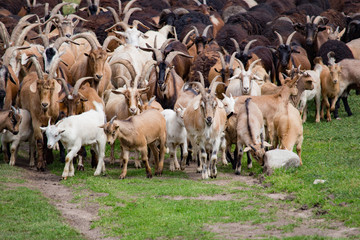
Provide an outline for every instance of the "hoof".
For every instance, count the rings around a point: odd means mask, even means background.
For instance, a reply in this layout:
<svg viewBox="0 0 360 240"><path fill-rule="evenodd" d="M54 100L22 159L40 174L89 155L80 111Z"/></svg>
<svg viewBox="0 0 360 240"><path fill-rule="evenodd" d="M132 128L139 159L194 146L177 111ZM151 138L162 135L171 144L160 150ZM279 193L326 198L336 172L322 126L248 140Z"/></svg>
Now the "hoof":
<svg viewBox="0 0 360 240"><path fill-rule="evenodd" d="M147 174L147 178L151 178L150 179L152 178L152 174Z"/></svg>
<svg viewBox="0 0 360 240"><path fill-rule="evenodd" d="M237 175L240 175L240 171L235 171L236 176Z"/></svg>
<svg viewBox="0 0 360 240"><path fill-rule="evenodd" d="M125 179L125 175L121 175L120 174L119 179Z"/></svg>
<svg viewBox="0 0 360 240"><path fill-rule="evenodd" d="M62 180L67 180L67 177L62 177Z"/></svg>
<svg viewBox="0 0 360 240"><path fill-rule="evenodd" d="M162 172L157 172L156 171L155 176L161 176L162 174Z"/></svg>
<svg viewBox="0 0 360 240"><path fill-rule="evenodd" d="M78 165L77 168L78 171L84 171L84 166L82 165Z"/></svg>

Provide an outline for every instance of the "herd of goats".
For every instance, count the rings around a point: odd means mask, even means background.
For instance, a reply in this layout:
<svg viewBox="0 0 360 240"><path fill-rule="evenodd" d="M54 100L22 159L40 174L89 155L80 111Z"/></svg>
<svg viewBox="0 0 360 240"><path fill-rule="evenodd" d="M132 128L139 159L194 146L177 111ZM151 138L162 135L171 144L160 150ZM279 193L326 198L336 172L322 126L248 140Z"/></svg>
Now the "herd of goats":
<svg viewBox="0 0 360 240"><path fill-rule="evenodd" d="M303 124L306 120L308 101L314 99L316 107L315 122L324 119L331 122L331 111L337 119L341 99L348 115L352 115L347 99L350 89L356 89L360 83L360 16L360 3L350 0L212 0L200 2L200 0L132 0L127 2L104 0L88 0L79 4L67 3L60 1L1 0L0 9L0 109L1 142L4 160L14 166L20 142L29 141L30 166L36 166L38 170L45 170L47 164L53 161L52 149L60 148L60 160L65 162L62 178L74 176L74 157L78 158L78 170L84 170L83 159L87 156L84 146L91 145L91 166L96 167L95 176L105 172L105 147L107 142L111 147L110 163L114 163L114 143L117 139L121 145L122 179L126 176L130 151L136 150L145 167L147 177L152 178L149 158L153 160L156 175L162 175L165 153L169 151L170 170L183 170L192 158L198 161L197 172L201 173L203 179L217 177L217 158L223 165L231 162L236 174L240 174L243 154L247 152L248 168L252 167L251 157L263 166L266 150L279 148L292 151L295 146L301 164L301 147L303 140ZM72 14L62 14L65 7L74 9ZM181 159L177 160L177 146L181 151ZM141 167L141 162L136 158L135 167Z"/></svg>

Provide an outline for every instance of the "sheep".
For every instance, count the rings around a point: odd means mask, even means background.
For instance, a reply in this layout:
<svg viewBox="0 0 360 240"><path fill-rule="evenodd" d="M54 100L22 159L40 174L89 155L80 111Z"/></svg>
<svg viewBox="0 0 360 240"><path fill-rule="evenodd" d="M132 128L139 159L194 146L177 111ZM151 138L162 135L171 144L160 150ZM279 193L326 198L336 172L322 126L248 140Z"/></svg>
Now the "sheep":
<svg viewBox="0 0 360 240"><path fill-rule="evenodd" d="M163 165L165 153L166 135L166 121L162 114L156 110L148 110L138 115L132 116L124 120L114 120L114 118L100 127L104 130L109 144L114 144L115 140L119 139L122 148L121 157L124 162L121 174L119 178L124 179L127 173L127 166L129 159L129 151L133 149L140 151L143 161L145 165L147 178L152 178L151 169L148 162L148 148L149 146L155 158L155 175L161 176L163 169ZM155 143L159 143L160 149L158 150Z"/></svg>
<svg viewBox="0 0 360 240"><path fill-rule="evenodd" d="M315 98L316 109L316 113L315 122L320 122L320 117L321 97L321 86L320 75L322 70L322 66L317 64L314 70L309 70L305 72L310 75L312 77L314 86L313 90L305 90L301 95L298 109L302 115L302 121L305 122L307 118L307 101L311 100L311 99Z"/></svg>
<svg viewBox="0 0 360 240"><path fill-rule="evenodd" d="M40 127L40 130L46 134L47 138L47 147L51 149L60 140L64 146L68 151L65 161L65 165L62 177L65 181L70 175L70 177L74 176L74 172L73 159L77 154L81 147L85 145L91 145L94 149L98 159L98 164L94 176L98 176L102 173L105 174L105 165L104 161L106 140L106 136L103 129L99 127L102 126L106 120L102 105L94 101L93 103L97 110L90 110L81 114L68 117L61 120L55 125L50 125L50 119L47 127Z"/></svg>
<svg viewBox="0 0 360 240"><path fill-rule="evenodd" d="M30 157L30 161L29 166L34 168L35 164L34 151L35 145L33 137L33 131L31 123L31 117L29 111L23 109L19 109L21 117L21 122L19 126L19 130L18 134L14 135L11 131L6 130L2 135L1 140L1 144L3 148L5 162L9 162L9 165L14 166L16 163L16 159L20 143L22 142L29 141L30 151L29 155ZM10 154L10 161L9 158L9 152Z"/></svg>
<svg viewBox="0 0 360 240"><path fill-rule="evenodd" d="M167 137L166 144L169 149L170 155L170 171L178 170L182 169L183 171L185 168L185 161L182 159L186 159L188 154L187 138L187 134L186 129L184 125L183 116L185 109L181 108L174 110L170 109L166 109L161 112L164 117L166 121ZM180 146L182 150L182 158L179 165L176 154L176 150L177 146Z"/></svg>
<svg viewBox="0 0 360 240"><path fill-rule="evenodd" d="M236 164L235 174L240 175L241 169L241 163L243 152L247 152L250 151L252 155L262 166L264 162L263 159L265 152L265 147L270 147L271 145L264 141L265 135L263 116L262 113L255 103L251 102L251 98L247 98L245 101L245 104L240 107L237 116L236 130L237 138L236 142L238 151L238 156ZM248 162L248 167L251 168L252 164ZM245 149L242 148L246 145Z"/></svg>

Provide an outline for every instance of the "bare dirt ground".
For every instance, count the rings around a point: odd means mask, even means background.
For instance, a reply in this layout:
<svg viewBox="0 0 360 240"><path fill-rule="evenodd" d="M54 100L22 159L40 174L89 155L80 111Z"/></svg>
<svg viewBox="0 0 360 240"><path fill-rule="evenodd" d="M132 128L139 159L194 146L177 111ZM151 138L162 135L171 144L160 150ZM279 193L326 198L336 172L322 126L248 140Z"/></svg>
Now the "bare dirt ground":
<svg viewBox="0 0 360 240"><path fill-rule="evenodd" d="M342 222L329 222L315 215L316 209L308 209L305 205L299 209L294 208L289 204L285 203L284 200L293 200L294 196L283 194L271 194L261 193L274 200L269 203L260 211L267 212L275 207L280 209L276 214L278 220L272 223L251 224L237 223L224 223L213 225L206 225L204 229L215 233L219 239L256 239L266 237L284 237L312 235L325 236L339 238L346 238L360 234L359 228L346 228ZM65 186L59 182L62 177L46 172L39 172L26 166L28 163L20 159L16 164L24 169L23 177L27 182L23 184L9 184L12 185L19 185L38 190L60 211L62 216L68 224L77 230L87 239L107 239L109 240L117 238L106 238L101 232L99 228L91 229L91 222L99 218L98 214L99 206L94 199L105 195L90 192L78 202L73 201L75 194L74 190ZM252 176L239 176L229 173L218 173L218 179L215 181L205 181L207 184L226 185L232 182L242 182L246 186L257 185L263 187L260 180ZM232 201L232 194L225 195L201 196L192 199L216 201ZM196 173L196 166L193 164L185 170L191 180L199 180L202 176ZM289 231L284 231L284 226L295 224L300 219L301 223L299 227L295 227ZM234 187L234 189L244 190L247 187ZM170 199L179 200L183 199L186 197L176 197ZM269 225L274 226L269 228Z"/></svg>

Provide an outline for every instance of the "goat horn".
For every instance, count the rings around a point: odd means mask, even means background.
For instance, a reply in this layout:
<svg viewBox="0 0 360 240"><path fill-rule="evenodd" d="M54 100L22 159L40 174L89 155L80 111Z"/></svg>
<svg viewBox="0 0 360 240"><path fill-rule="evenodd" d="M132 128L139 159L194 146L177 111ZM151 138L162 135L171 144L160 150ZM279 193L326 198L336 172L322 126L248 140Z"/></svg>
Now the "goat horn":
<svg viewBox="0 0 360 240"><path fill-rule="evenodd" d="M0 34L1 38L4 43L4 47L6 48L10 47L10 37L8 32L5 26L1 21L0 24Z"/></svg>
<svg viewBox="0 0 360 240"><path fill-rule="evenodd" d="M130 16L136 11L142 11L142 9L138 7L134 7L136 8L132 8L126 12L124 17L123 19L123 23L124 21L127 25L129 22Z"/></svg>
<svg viewBox="0 0 360 240"><path fill-rule="evenodd" d="M14 47L14 42L18 39L24 27L28 26L31 24L28 22L22 22L17 24L12 32L11 37L10 35L10 40L9 45L13 45Z"/></svg>
<svg viewBox="0 0 360 240"><path fill-rule="evenodd" d="M203 84L201 85L205 87L205 83L203 74L201 73L203 72L197 71L198 75L199 73L200 83Z"/></svg>
<svg viewBox="0 0 360 240"><path fill-rule="evenodd" d="M138 20L134 20L132 25L133 27L133 28L137 29L139 24L141 26L148 30L151 29L145 25L140 21Z"/></svg>
<svg viewBox="0 0 360 240"><path fill-rule="evenodd" d="M92 0L87 0L88 7L90 7L92 4L93 6L92 1Z"/></svg>
<svg viewBox="0 0 360 240"><path fill-rule="evenodd" d="M290 45L291 43L291 41L296 32L295 30L294 32L289 35L286 42L286 45Z"/></svg>
<svg viewBox="0 0 360 240"><path fill-rule="evenodd" d="M247 55L248 55L249 49L252 43L256 42L257 40L258 39L254 39L250 41L249 41L245 47L243 53Z"/></svg>
<svg viewBox="0 0 360 240"><path fill-rule="evenodd" d="M281 46L282 45L284 44L282 36L276 31L274 31L278 38Z"/></svg>
<svg viewBox="0 0 360 240"><path fill-rule="evenodd" d="M16 108L13 106L11 106L12 111L15 113L17 112Z"/></svg>
<svg viewBox="0 0 360 240"><path fill-rule="evenodd" d="M177 15L182 15L187 14L190 12L184 8L178 8L174 10L173 9L173 13Z"/></svg>
<svg viewBox="0 0 360 240"><path fill-rule="evenodd" d="M193 30L195 31L196 37L200 37L200 35L198 30L196 26L192 26Z"/></svg>
<svg viewBox="0 0 360 240"><path fill-rule="evenodd" d="M249 68L248 69L249 72L252 72L252 68L259 62L262 60L260 59L258 59L256 60L250 64Z"/></svg>
<svg viewBox="0 0 360 240"><path fill-rule="evenodd" d="M112 40L114 40L120 42L122 41L117 37L115 36L109 36L104 40L102 48L105 52L106 51L109 44Z"/></svg>
<svg viewBox="0 0 360 240"><path fill-rule="evenodd" d="M37 14L28 14L30 15L26 15L19 20L18 24L20 24L24 22L28 22L26 21Z"/></svg>
<svg viewBox="0 0 360 240"><path fill-rule="evenodd" d="M65 91L67 97L70 96L71 96L69 89L67 85L67 83L64 78L57 78L56 80L62 81L61 82L63 87Z"/></svg>
<svg viewBox="0 0 360 240"><path fill-rule="evenodd" d="M68 16L67 14L67 19L72 20L74 18L87 22L88 20L85 19L75 14L69 14Z"/></svg>
<svg viewBox="0 0 360 240"><path fill-rule="evenodd" d="M155 55L155 56L157 63L159 63L163 61L164 59L163 60L163 55L161 51L159 49L153 48L149 48L139 47L141 50L146 51L152 51Z"/></svg>
<svg viewBox="0 0 360 240"><path fill-rule="evenodd" d="M18 50L22 50L30 48L30 46L23 46L21 47L11 47L7 48L2 58L3 58L3 64L4 66L8 66L10 63L11 57L12 59L13 51Z"/></svg>
<svg viewBox="0 0 360 240"><path fill-rule="evenodd" d="M53 61L52 62L49 68L48 80L49 79L53 79L55 75L55 73L58 68L59 63L63 60L60 57L58 58Z"/></svg>
<svg viewBox="0 0 360 240"><path fill-rule="evenodd" d="M64 16L60 14L54 14L56 15L52 15L44 24L46 24L50 22L54 19L56 19L60 20L60 21L64 19Z"/></svg>
<svg viewBox="0 0 360 240"><path fill-rule="evenodd" d="M118 60L112 63L112 65L115 64L121 64L125 66L128 70L130 74L132 79L135 79L136 75L136 72L133 66L129 60L123 59L119 59L121 60Z"/></svg>
<svg viewBox="0 0 360 240"><path fill-rule="evenodd" d="M157 63L153 60L148 60L143 67L141 75L139 79L141 82L145 81L148 77L149 73L150 74L152 67Z"/></svg>
<svg viewBox="0 0 360 240"><path fill-rule="evenodd" d="M94 0L94 6L95 4L98 8L100 4L100 0Z"/></svg>
<svg viewBox="0 0 360 240"><path fill-rule="evenodd" d="M194 0L195 3L199 6L203 5L197 0Z"/></svg>
<svg viewBox="0 0 360 240"><path fill-rule="evenodd" d="M207 5L207 4L206 0L203 0L203 4L206 5Z"/></svg>
<svg viewBox="0 0 360 240"><path fill-rule="evenodd" d="M189 58L193 58L193 57L186 54L180 51L173 51L175 52L170 52L166 57L165 62L167 65L171 64L174 58L178 55Z"/></svg>
<svg viewBox="0 0 360 240"><path fill-rule="evenodd" d="M24 39L25 37L31 29L37 26L41 25L41 23L33 23L35 24L31 24L25 28L23 30L18 39L17 38L14 45L17 46L23 45Z"/></svg>
<svg viewBox="0 0 360 240"><path fill-rule="evenodd" d="M111 124L112 124L114 120L115 120L117 116L115 114L114 118L113 116L109 122Z"/></svg>
<svg viewBox="0 0 360 240"><path fill-rule="evenodd" d="M129 82L131 82L127 77L123 76L120 76L118 77L124 81L127 88L131 88L131 83Z"/></svg>
<svg viewBox="0 0 360 240"><path fill-rule="evenodd" d="M215 96L216 91L217 87L219 84L224 85L226 84L222 82L218 82L217 79L222 76L219 75L217 76L213 79L209 88L210 90L210 94Z"/></svg>
<svg viewBox="0 0 360 240"><path fill-rule="evenodd" d="M167 39L161 46L160 49L161 53L165 54L164 53L165 49L168 45L170 42L175 41L175 39L171 38Z"/></svg>
<svg viewBox="0 0 360 240"><path fill-rule="evenodd" d="M78 92L81 86L84 82L88 80L93 79L93 77L83 77L79 79L78 79L75 84L73 91L73 95L75 96L78 95Z"/></svg>
<svg viewBox="0 0 360 240"><path fill-rule="evenodd" d="M111 30L117 26L121 26L125 31L129 29L130 28L128 24L123 21L122 22L118 22L114 24L114 25L109 28L105 30L107 32Z"/></svg>
<svg viewBox="0 0 360 240"><path fill-rule="evenodd" d="M245 71L245 69L243 64L239 59L235 58L235 62L236 60L240 66L241 70L241 71Z"/></svg>
<svg viewBox="0 0 360 240"><path fill-rule="evenodd" d="M34 64L38 78L38 79L43 80L44 78L40 63L39 62L36 56L34 55L33 55L29 57L33 64Z"/></svg>
<svg viewBox="0 0 360 240"><path fill-rule="evenodd" d="M121 15L122 13L122 4L121 0L118 0L118 14Z"/></svg>
<svg viewBox="0 0 360 240"><path fill-rule="evenodd" d="M50 45L48 36L44 34L40 34L36 37L31 39L32 40L39 38L41 38L41 39L43 42L44 48L48 48L49 46Z"/></svg>
<svg viewBox="0 0 360 240"><path fill-rule="evenodd" d="M60 3L55 6L54 7L51 11L50 14L50 16L56 15L61 8L66 5L68 5L71 3L67 2L63 2L61 3Z"/></svg>
<svg viewBox="0 0 360 240"><path fill-rule="evenodd" d="M310 16L308 15L306 15L306 23L311 23L310 18Z"/></svg>
<svg viewBox="0 0 360 240"><path fill-rule="evenodd" d="M96 43L97 39L95 41L95 36L94 36L90 33L83 32L85 33L80 33L72 36L71 39L74 40L78 38L82 38L86 39L89 43L91 47L92 50L94 50L98 48L98 47Z"/></svg>
<svg viewBox="0 0 360 240"><path fill-rule="evenodd" d="M49 15L49 3L45 3L44 14L44 18Z"/></svg>
<svg viewBox="0 0 360 240"><path fill-rule="evenodd" d="M204 30L202 34L203 37L207 37L207 34L210 27L212 27L212 25L208 25Z"/></svg>
<svg viewBox="0 0 360 240"><path fill-rule="evenodd" d="M105 7L112 13L115 23L121 22L120 21L120 20L119 16L116 12L114 8L110 7Z"/></svg>
<svg viewBox="0 0 360 240"><path fill-rule="evenodd" d="M127 13L134 2L138 0L132 0L128 2L124 8L123 13L124 14L126 14Z"/></svg>
<svg viewBox="0 0 360 240"><path fill-rule="evenodd" d="M233 65L235 60L235 57L237 53L236 50L231 56L229 63L229 69L233 69Z"/></svg>
<svg viewBox="0 0 360 240"><path fill-rule="evenodd" d="M313 22L313 24L314 24L318 25L321 20L325 21L323 20L328 18L322 16L318 16L316 17L315 18Z"/></svg>
<svg viewBox="0 0 360 240"><path fill-rule="evenodd" d="M194 33L195 32L197 31L195 31L196 27L194 26L192 27L195 29L190 30L183 39L182 42L185 46L186 44L186 42L190 35Z"/></svg>
<svg viewBox="0 0 360 240"><path fill-rule="evenodd" d="M192 84L197 86L199 90L203 97L207 94L206 93L204 86L199 82L189 82L189 84Z"/></svg>
<svg viewBox="0 0 360 240"><path fill-rule="evenodd" d="M60 37L57 39L56 40L53 46L55 49L59 50L60 46L65 42L70 42L74 44L79 45L79 44L66 37Z"/></svg>
<svg viewBox="0 0 360 240"><path fill-rule="evenodd" d="M234 38L230 38L230 39L234 44L236 51L236 52L240 54L241 53L240 48L238 43Z"/></svg>
<svg viewBox="0 0 360 240"><path fill-rule="evenodd" d="M219 51L216 52L218 52L222 67L222 69L226 70L224 69L226 69L226 65L223 54Z"/></svg>

